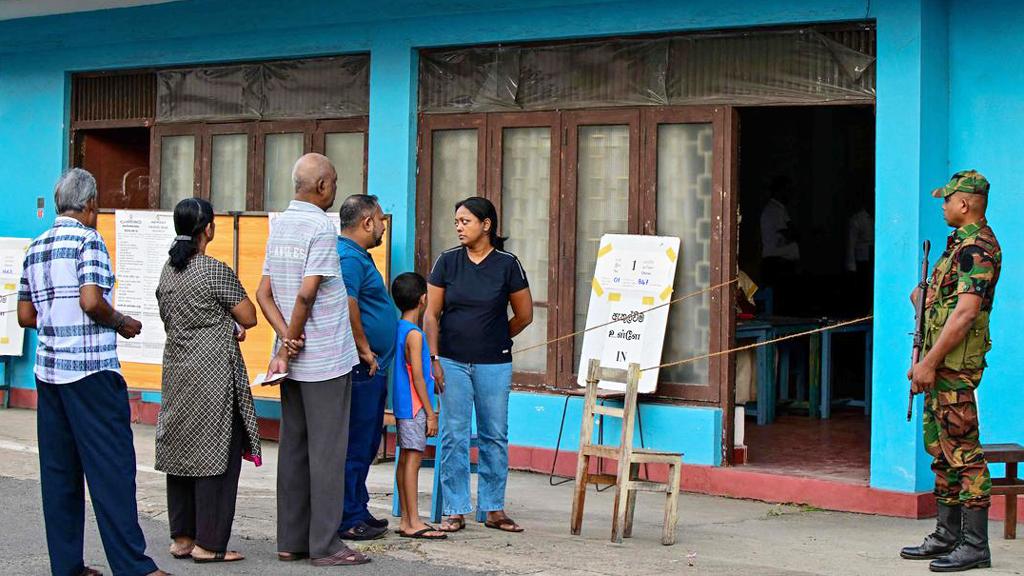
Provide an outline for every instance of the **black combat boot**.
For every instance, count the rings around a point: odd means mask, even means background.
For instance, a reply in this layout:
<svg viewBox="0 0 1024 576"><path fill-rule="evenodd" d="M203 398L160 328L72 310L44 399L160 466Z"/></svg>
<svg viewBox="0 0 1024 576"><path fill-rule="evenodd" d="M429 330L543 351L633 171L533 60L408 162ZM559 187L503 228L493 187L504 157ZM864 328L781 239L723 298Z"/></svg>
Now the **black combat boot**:
<svg viewBox="0 0 1024 576"><path fill-rule="evenodd" d="M900 554L903 559L924 560L938 558L954 551L960 539L962 514L960 505L950 506L939 502L938 507L937 525L934 532L926 537L920 546L902 548Z"/></svg>
<svg viewBox="0 0 1024 576"><path fill-rule="evenodd" d="M991 568L991 557L988 542L988 507L984 508L965 508L963 512L963 536L960 543L952 553L932 561L929 567L932 572L952 572L963 571L975 568Z"/></svg>

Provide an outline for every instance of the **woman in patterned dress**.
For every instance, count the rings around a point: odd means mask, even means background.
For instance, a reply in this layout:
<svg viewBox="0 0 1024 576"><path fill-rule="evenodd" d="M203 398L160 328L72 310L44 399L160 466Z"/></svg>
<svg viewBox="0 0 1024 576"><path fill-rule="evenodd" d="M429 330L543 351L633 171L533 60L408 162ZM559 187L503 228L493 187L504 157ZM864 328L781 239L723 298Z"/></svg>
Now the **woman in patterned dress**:
<svg viewBox="0 0 1024 576"><path fill-rule="evenodd" d="M243 556L227 549L234 515L239 474L243 457L260 465L260 442L248 377L239 346L248 328L256 325L256 311L232 268L204 254L214 235L214 213L210 202L190 197L178 203L173 213L177 236L169 252L170 257L162 272L156 294L166 334L163 360L161 404L156 431L156 469L167 473L168 509L172 542L170 553L178 559L192 558L197 563L239 561Z"/></svg>

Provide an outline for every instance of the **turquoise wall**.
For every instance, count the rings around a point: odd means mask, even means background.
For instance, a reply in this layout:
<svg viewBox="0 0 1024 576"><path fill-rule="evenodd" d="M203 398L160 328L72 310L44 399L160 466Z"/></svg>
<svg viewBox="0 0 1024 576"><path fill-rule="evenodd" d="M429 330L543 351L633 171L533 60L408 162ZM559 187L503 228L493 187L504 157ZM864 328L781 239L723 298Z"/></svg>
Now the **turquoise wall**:
<svg viewBox="0 0 1024 576"><path fill-rule="evenodd" d="M1024 241L1006 214L1021 178L1011 155L1022 148L1020 125L1024 119L1020 40L1024 32L1021 8L1011 0L982 2L914 0L790 0L589 2L566 0L497 0L487 3L400 0L378 3L312 1L287 5L263 0L252 2L187 1L129 9L0 22L0 150L12 151L0 157L0 181L6 202L0 217L2 235L35 236L50 223L52 207L44 219L35 218L35 197L51 195L52 184L66 164L68 76L73 71L361 52L371 53L371 93L369 143L369 188L393 215L394 269L412 269L414 248L416 53L422 47L835 21L875 19L878 26L878 61L876 222L879 247L877 262L871 485L901 491L927 490L931 481L919 434L920 404L915 424L905 424L906 368L913 322L906 295L916 281L919 244L926 237L939 247L945 232L934 205L922 195L955 169L970 165L986 173L993 182L993 224L1007 252L994 323L995 347L981 394L984 441L1021 440L1022 406L1000 401L1016 392L1019 346L1010 336L1010 323L1021 311L1016 301L1015 247ZM644 406L643 418L650 445L686 451L690 463L719 464L721 410L689 407ZM513 443L553 448L563 398L515 392L511 406ZM575 446L580 407L571 401L565 441ZM31 367L26 359L15 366L15 385L32 388ZM261 403L260 412L273 417L274 405Z"/></svg>
<svg viewBox="0 0 1024 576"><path fill-rule="evenodd" d="M950 88L949 157L950 171L975 167L991 181L989 220L1003 248L1003 266L992 322L993 348L988 358L989 365L979 390L982 441L991 443L1006 442L1024 443L1024 402L1020 401L1021 383L1024 379L1024 341L1015 327L1024 315L1024 258L1020 247L1024 245L1024 227L1019 226L1024 194L1024 170L1020 155L1024 147L1024 45L1024 4L1017 2L970 2L958 0L952 3L949 19ZM982 34L965 33L977 28Z"/></svg>

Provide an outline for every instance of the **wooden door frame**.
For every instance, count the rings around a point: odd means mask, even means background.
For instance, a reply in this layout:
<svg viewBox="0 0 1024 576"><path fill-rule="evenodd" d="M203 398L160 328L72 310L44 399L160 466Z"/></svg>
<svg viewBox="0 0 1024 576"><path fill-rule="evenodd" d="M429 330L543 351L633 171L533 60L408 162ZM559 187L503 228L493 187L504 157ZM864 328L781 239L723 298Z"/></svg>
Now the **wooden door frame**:
<svg viewBox="0 0 1024 576"><path fill-rule="evenodd" d="M201 197L202 191L202 161L204 140L203 135L205 129L202 123L190 123L188 124L158 124L153 126L150 133L150 178L149 201L150 209L160 209L160 197L162 142L162 137L175 136L193 136L195 141L194 162L193 197Z"/></svg>
<svg viewBox="0 0 1024 576"><path fill-rule="evenodd" d="M477 130L477 179L476 194L484 197L486 193L486 158L487 154L486 125L486 114L430 115L420 113L417 137L416 224L415 253L415 267L425 276L429 273L431 252L432 192L433 132L444 130L462 130L473 129Z"/></svg>
<svg viewBox="0 0 1024 576"><path fill-rule="evenodd" d="M487 115L487 149L489 169L487 173L485 193L496 207L500 216L502 212L503 131L507 128L550 128L550 139L549 167L550 173L548 251L549 262L555 265L559 260L559 239L560 174L562 141L561 114L557 112L512 112ZM514 372L513 382L535 387L549 386L549 382L557 381L558 345L548 345L546 351L546 369L544 373L524 372ZM548 268L548 293L544 295L545 307L548 311L548 317L546 333L549 340L557 337L558 321L558 267L553 265Z"/></svg>
<svg viewBox="0 0 1024 576"><path fill-rule="evenodd" d="M209 124L204 126L202 134L203 140L201 197L212 202L212 137L219 135L236 135L243 134L247 135L246 172L246 190L245 211L249 211L253 205L255 196L255 146L256 122L239 122L235 123ZM221 211L217 213L227 213L227 211Z"/></svg>
<svg viewBox="0 0 1024 576"><path fill-rule="evenodd" d="M251 211L261 212L265 211L265 148L266 136L274 134L303 133L303 153L308 153L312 151L312 140L316 122L312 120L287 120L282 121L259 122L256 124L255 147L253 159L254 165L253 171L254 177L253 203L250 207Z"/></svg>
<svg viewBox="0 0 1024 576"><path fill-rule="evenodd" d="M728 267L723 268L721 255L725 249L726 230L730 225L736 210L729 211L725 197L726 181L724 151L726 132L724 108L700 107L657 107L643 110L644 160L641 188L643 192L641 207L643 218L643 234L657 234L658 131L660 125L691 124L711 124L713 132L712 198L711 215L711 272L708 285L717 285L733 277L727 273ZM722 395L721 379L726 358L719 356L709 359L708 381L703 384L659 381L657 395L697 402L720 404ZM728 290L720 289L710 293L709 320L709 352L713 353L730 348L729 339L723 337L723 330L728 334L728 322L722 315L733 316L732 307L722 307L723 295Z"/></svg>
<svg viewBox="0 0 1024 576"><path fill-rule="evenodd" d="M604 125L628 125L630 138L629 161L629 196L630 212L628 216L627 233L636 234L640 232L639 198L641 110L637 108L569 111L562 113L563 147L561 186L564 196L560 207L559 276L563 281L559 287L557 334L575 333L575 295L576 252L579 128L583 126ZM559 369L556 374L556 387L570 389L577 387L575 365L575 338L568 338L558 343Z"/></svg>
<svg viewBox="0 0 1024 576"><path fill-rule="evenodd" d="M340 133L363 133L363 178L362 193L367 194L368 172L368 116L350 118L317 120L312 137L312 151L318 153L326 155L325 140L327 134Z"/></svg>

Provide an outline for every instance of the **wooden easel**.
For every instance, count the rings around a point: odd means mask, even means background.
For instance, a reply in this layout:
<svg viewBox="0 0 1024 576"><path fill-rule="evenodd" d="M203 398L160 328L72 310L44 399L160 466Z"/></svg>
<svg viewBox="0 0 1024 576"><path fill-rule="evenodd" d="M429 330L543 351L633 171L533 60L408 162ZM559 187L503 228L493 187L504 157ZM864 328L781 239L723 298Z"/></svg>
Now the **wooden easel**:
<svg viewBox="0 0 1024 576"><path fill-rule="evenodd" d="M674 544L682 454L645 449L634 449L633 444L634 421L637 413L637 393L641 370L638 364L630 364L627 370L601 367L598 359L590 359L588 367L587 382L581 426L579 450L571 519L571 533L578 536L581 530L587 483L616 485L616 492L613 513L611 541L617 543L632 536L633 516L637 491L665 492L666 496L662 542L665 546ZM593 443L593 428L595 414L622 419L622 434L619 446L610 446ZM601 380L626 383L623 408L616 408L597 404L598 384ZM640 464L664 464L668 466L668 483L661 483L638 479ZM617 474L589 474L591 457L614 459L618 461Z"/></svg>

